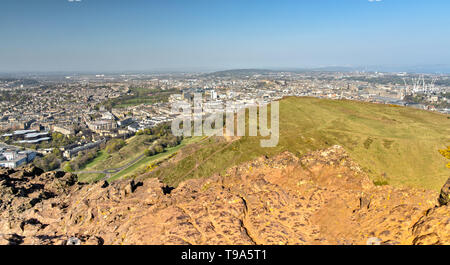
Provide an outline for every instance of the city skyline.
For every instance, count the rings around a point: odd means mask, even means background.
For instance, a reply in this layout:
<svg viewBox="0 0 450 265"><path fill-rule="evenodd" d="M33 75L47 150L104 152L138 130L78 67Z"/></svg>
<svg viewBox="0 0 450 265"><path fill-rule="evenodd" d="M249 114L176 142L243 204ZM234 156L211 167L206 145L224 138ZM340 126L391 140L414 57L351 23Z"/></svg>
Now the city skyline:
<svg viewBox="0 0 450 265"><path fill-rule="evenodd" d="M0 43L0 72L10 72L85 71L89 72L150 71L209 71L239 68L293 69L339 66L376 69L376 66L397 71L428 68L422 72L450 72L449 62L450 31L448 27L450 20L446 13L450 6L449 2L440 0L424 1L385 0L381 1L352 0L341 3L329 0L317 1L154 1L109 1L97 0L70 1L66 0L18 1L4 0L0 5L4 14L0 19L0 33L3 37Z"/></svg>

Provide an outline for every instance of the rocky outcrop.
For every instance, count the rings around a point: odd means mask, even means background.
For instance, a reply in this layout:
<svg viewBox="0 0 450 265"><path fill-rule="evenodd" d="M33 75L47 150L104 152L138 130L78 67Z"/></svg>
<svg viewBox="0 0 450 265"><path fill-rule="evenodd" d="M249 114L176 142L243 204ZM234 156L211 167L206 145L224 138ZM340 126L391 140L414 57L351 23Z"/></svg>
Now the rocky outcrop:
<svg viewBox="0 0 450 265"><path fill-rule="evenodd" d="M440 196L439 198L439 202L441 206L446 205L448 205L450 201L450 178L449 178L446 183L441 190Z"/></svg>
<svg viewBox="0 0 450 265"><path fill-rule="evenodd" d="M3 211L16 212L20 213L28 209L32 208L41 201L56 197L69 191L70 186L74 185L77 181L76 175L62 172L51 172L45 173L40 169L31 165L16 170L8 169L0 169L0 195L1 200L0 209Z"/></svg>
<svg viewBox="0 0 450 265"><path fill-rule="evenodd" d="M353 162L343 148L336 146L331 148L313 152L299 159L290 153L283 153L273 158L263 158L229 169L226 173L206 178L189 180L182 183L175 189L168 187L156 179L139 179L111 183L101 182L90 185L76 184L73 175L61 173L44 173L19 180L20 171L0 171L2 192L1 197L0 244L246 244L374 244L450 244L449 206L438 204L438 194L430 191L384 186L375 186L357 164ZM31 198L41 198L31 204Z"/></svg>
<svg viewBox="0 0 450 265"><path fill-rule="evenodd" d="M19 244L24 243L24 239L45 228L48 220L40 218L36 218L33 214L41 211L39 207L43 207L43 203L47 202L51 199L59 200L60 196L67 194L71 191L71 187L77 183L77 176L72 174L61 172L49 172L45 173L40 169L32 165L28 165L17 170L1 168L0 171L0 244L10 243L13 244Z"/></svg>

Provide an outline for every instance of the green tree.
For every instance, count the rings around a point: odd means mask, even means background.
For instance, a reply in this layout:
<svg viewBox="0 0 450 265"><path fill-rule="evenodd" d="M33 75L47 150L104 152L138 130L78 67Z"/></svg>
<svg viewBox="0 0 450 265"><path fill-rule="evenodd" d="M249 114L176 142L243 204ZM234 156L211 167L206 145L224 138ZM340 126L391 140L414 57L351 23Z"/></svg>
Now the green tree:
<svg viewBox="0 0 450 265"><path fill-rule="evenodd" d="M152 148L145 150L145 155L148 156L152 156L156 154L155 150Z"/></svg>
<svg viewBox="0 0 450 265"><path fill-rule="evenodd" d="M121 139L113 139L115 140L111 140L108 144L106 148L106 152L110 154L118 151L123 147L126 145L125 141Z"/></svg>
<svg viewBox="0 0 450 265"><path fill-rule="evenodd" d="M67 162L64 167L63 170L66 172L73 172L73 170L70 163L71 162Z"/></svg>
<svg viewBox="0 0 450 265"><path fill-rule="evenodd" d="M55 148L52 150L52 154L56 156L56 157L60 157L60 158L62 157L62 153L60 149L59 148Z"/></svg>
<svg viewBox="0 0 450 265"><path fill-rule="evenodd" d="M161 145L157 144L159 145L155 145L154 149L157 154L164 152L164 149Z"/></svg>

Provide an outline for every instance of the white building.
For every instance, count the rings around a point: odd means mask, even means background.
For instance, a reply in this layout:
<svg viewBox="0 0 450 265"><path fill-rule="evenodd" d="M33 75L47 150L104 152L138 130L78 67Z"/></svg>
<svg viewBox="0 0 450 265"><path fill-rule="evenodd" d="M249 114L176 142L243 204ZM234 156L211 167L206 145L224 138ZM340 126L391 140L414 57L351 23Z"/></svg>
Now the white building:
<svg viewBox="0 0 450 265"><path fill-rule="evenodd" d="M15 150L13 151L7 151L0 154L0 167L15 168L22 165L33 161L36 156L36 153L31 151L19 151Z"/></svg>

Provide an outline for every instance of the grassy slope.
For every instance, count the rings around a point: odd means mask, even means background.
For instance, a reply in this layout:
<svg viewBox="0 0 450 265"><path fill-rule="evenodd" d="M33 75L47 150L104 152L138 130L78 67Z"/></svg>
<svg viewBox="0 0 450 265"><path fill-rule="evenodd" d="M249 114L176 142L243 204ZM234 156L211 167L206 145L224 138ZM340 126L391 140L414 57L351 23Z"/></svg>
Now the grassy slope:
<svg viewBox="0 0 450 265"><path fill-rule="evenodd" d="M203 143L200 149L173 165L155 170L153 174L171 185L178 185L183 179L209 176L237 164L254 159L262 155L272 156L286 150L300 156L309 151L337 144L344 146L355 160L362 165L372 178L376 178L386 173L390 184L397 185L405 185L437 190L441 187L450 174L445 166L446 160L438 153L438 149L443 148L450 143L450 120L448 116L415 109L349 101L337 101L309 98L288 98L281 101L280 106L280 141L278 146L274 148L260 148L260 137L244 137L228 146L227 142L210 139L208 143ZM200 163L201 164L196 170L186 176L186 173ZM201 162L212 154L214 155L209 161ZM221 151L214 154L217 150Z"/></svg>
<svg viewBox="0 0 450 265"><path fill-rule="evenodd" d="M98 181L106 177L106 174L78 174L78 181L83 182L89 183Z"/></svg>
<svg viewBox="0 0 450 265"><path fill-rule="evenodd" d="M122 167L140 156L150 145L149 136L145 135L141 135L139 136L135 136L130 138L126 140L127 145L120 149L119 151L112 154L107 154L104 150L100 152L99 156L98 156L79 171L96 171Z"/></svg>
<svg viewBox="0 0 450 265"><path fill-rule="evenodd" d="M140 136L135 136L127 140L127 145L117 152L112 154L109 154L103 150L99 152L98 156L93 160L80 169L80 171L100 171L109 169L118 168L127 164L135 159L141 155L149 145L149 136L142 135ZM103 179L105 176L105 174L79 174L78 177L80 181L87 182L94 182Z"/></svg>
<svg viewBox="0 0 450 265"><path fill-rule="evenodd" d="M130 177L131 176L139 175L140 172L144 171L146 167L153 163L155 163L163 160L175 153L183 147L189 144L199 141L202 137L195 137L193 138L187 138L182 141L180 145L170 148L166 149L165 152L149 157L145 157L134 164L118 173L110 178L110 181L113 181L117 179Z"/></svg>
<svg viewBox="0 0 450 265"><path fill-rule="evenodd" d="M144 153L144 151L148 148L149 144L148 140L150 136L143 135L135 136L127 140L127 145L116 153L111 154L107 154L104 150L100 151L97 157L83 168L79 171L98 171L116 168L118 168L131 162ZM182 141L180 145L172 148L168 148L165 152L149 157L144 157L118 173L112 176L109 180L112 181L122 178L126 178L132 176L140 175L145 169L150 164L164 160L182 148L190 144L195 143L201 140L201 137L193 137L191 138L187 138ZM94 182L102 179L107 175L103 174L89 174L85 173L83 174L78 174L79 180L85 182Z"/></svg>

